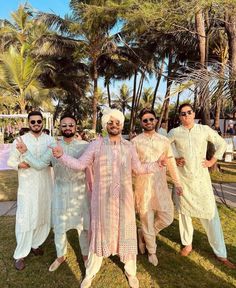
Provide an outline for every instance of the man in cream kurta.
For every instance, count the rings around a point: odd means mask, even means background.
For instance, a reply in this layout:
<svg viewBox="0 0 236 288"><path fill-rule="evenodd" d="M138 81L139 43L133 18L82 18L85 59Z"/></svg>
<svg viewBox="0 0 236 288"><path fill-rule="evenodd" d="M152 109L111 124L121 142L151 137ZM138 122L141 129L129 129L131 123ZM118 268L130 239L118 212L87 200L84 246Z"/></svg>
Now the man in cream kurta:
<svg viewBox="0 0 236 288"><path fill-rule="evenodd" d="M162 169L161 171L155 173L135 176L135 191L136 209L139 214L142 228L138 229L139 247L141 253L145 253L145 248L147 248L149 262L155 266L158 264L158 260L156 256L156 236L160 231L168 226L173 222L174 212L171 192L169 191L166 176L166 169ZM133 139L132 141L136 148L139 158L142 163L156 161L163 153L168 157L167 166L173 181L176 187L176 191L180 195L182 194L181 185L179 180L177 168L169 140L165 137L155 132L157 121L156 116L154 111L150 109L144 108L140 113L139 117L144 132Z"/></svg>
<svg viewBox="0 0 236 288"><path fill-rule="evenodd" d="M139 288L139 282L136 276L136 261L137 247L136 226L134 204L132 185L132 170L144 174L160 170L158 162L141 165L136 152L135 148L132 144L121 137L121 133L124 122L124 115L119 111L115 109L109 109L103 114L102 121L103 128L107 130L108 136L102 137L91 143L87 150L79 159L75 159L63 153L63 150L59 146L53 149L54 156L67 166L71 168L80 170L92 164L94 173L94 179L91 203L91 240L89 250L88 262L86 269L86 276L81 285L82 288L86 288L90 287L93 279L101 266L103 257L107 257L117 254L125 264L124 268L130 287Z"/></svg>
<svg viewBox="0 0 236 288"><path fill-rule="evenodd" d="M207 234L209 242L218 260L230 268L236 268L233 264L227 260L227 256L224 238L212 188L211 179L208 170L218 159L221 159L226 147L225 141L216 132L206 125L196 124L194 122L195 114L191 105L186 103L179 106L179 115L182 125L171 130L168 135L169 139L174 146L174 150L177 153L176 158L181 182L183 186L183 196L178 198L176 202L179 213L179 226L182 245L186 246L181 251L181 256L187 256L192 250L193 229L191 217L199 218ZM215 146L216 151L212 159L206 161L207 141L212 142Z"/></svg>
<svg viewBox="0 0 236 288"><path fill-rule="evenodd" d="M23 152L23 158L25 162L36 169L40 170L47 166L51 163L54 171L54 185L52 201L52 219L57 257L49 268L49 271L54 271L66 260L67 246L67 241L66 232L71 229L77 229L79 237L80 246L84 261L87 260L89 244L88 234L89 226L89 205L84 171L78 171L68 168L52 157L50 148L40 159L36 159L27 148L21 146L21 152ZM60 118L60 127L63 138L59 143L65 153L75 158L79 158L88 146L88 143L82 140L78 140L75 135L76 131L76 120L72 115L66 114Z"/></svg>
<svg viewBox="0 0 236 288"><path fill-rule="evenodd" d="M17 245L14 255L16 269L21 270L25 268L24 259L31 251L36 255L43 254L39 247L46 239L50 231L52 179L51 174L50 167L46 167L40 171L35 169L24 162L20 153L16 148L18 141L22 141L18 139L14 141L12 150L8 161L8 165L18 171L18 179L17 206L15 230ZM48 145L53 145L54 141L52 137L42 133L43 123L43 118L41 113L37 111L32 111L28 116L30 132L22 136L22 140L27 144L29 150L36 159L40 159L48 149Z"/></svg>

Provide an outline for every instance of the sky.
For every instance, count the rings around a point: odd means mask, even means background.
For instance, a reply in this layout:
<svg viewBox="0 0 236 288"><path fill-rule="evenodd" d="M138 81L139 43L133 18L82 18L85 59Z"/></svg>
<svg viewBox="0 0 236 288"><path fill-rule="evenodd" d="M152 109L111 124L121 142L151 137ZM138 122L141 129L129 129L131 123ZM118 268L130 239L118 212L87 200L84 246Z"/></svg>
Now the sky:
<svg viewBox="0 0 236 288"><path fill-rule="evenodd" d="M10 14L17 9L20 4L24 4L25 2L29 3L32 7L40 11L47 12L52 12L58 15L63 16L69 13L69 0L33 0L29 1L15 0L0 0L0 8L1 6L0 13L0 19L9 19L10 21Z"/></svg>

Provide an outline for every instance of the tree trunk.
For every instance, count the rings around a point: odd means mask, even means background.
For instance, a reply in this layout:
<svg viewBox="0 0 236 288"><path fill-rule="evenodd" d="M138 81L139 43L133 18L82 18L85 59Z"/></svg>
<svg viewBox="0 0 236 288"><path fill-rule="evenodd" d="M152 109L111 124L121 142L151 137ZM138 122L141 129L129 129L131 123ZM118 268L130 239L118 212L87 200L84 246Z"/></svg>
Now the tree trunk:
<svg viewBox="0 0 236 288"><path fill-rule="evenodd" d="M111 98L110 89L110 85L109 80L106 84L107 90L108 100L108 104L110 108L111 106Z"/></svg>
<svg viewBox="0 0 236 288"><path fill-rule="evenodd" d="M158 75L157 82L155 87L153 99L151 108L154 109L154 107L156 99L157 92L160 84L160 82L162 75L164 67L164 62L165 58L163 56L162 61L162 62L160 70L158 73Z"/></svg>
<svg viewBox="0 0 236 288"><path fill-rule="evenodd" d="M97 121L97 113L98 97L98 74L96 64L94 64L93 71L93 76L94 88L93 105L92 123L92 129L96 131Z"/></svg>
<svg viewBox="0 0 236 288"><path fill-rule="evenodd" d="M134 76L133 91L133 96L131 110L130 125L130 132L133 132L133 125L134 111L136 99L136 94L137 78L137 70L135 70Z"/></svg>

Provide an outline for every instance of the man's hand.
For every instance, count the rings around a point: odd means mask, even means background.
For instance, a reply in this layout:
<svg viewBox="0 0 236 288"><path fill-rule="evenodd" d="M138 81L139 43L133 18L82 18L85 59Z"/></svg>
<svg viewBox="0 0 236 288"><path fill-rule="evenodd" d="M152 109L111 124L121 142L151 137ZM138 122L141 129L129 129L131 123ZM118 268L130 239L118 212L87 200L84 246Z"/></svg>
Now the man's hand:
<svg viewBox="0 0 236 288"><path fill-rule="evenodd" d="M185 165L185 161L184 157L179 157L181 158L175 158L177 166L182 167Z"/></svg>
<svg viewBox="0 0 236 288"><path fill-rule="evenodd" d="M18 168L22 169L26 169L30 168L30 165L27 163L23 161L24 162L19 163Z"/></svg>
<svg viewBox="0 0 236 288"><path fill-rule="evenodd" d="M217 159L213 157L212 156L211 160L208 160L204 159L202 163L202 165L204 168L208 168L211 167L216 163Z"/></svg>
<svg viewBox="0 0 236 288"><path fill-rule="evenodd" d="M179 196L182 196L183 195L183 191L182 187L178 186L180 187L175 187L176 194Z"/></svg>
<svg viewBox="0 0 236 288"><path fill-rule="evenodd" d="M61 146L59 145L55 147L49 146L48 146L51 150L52 148L52 153L55 158L60 158L63 154L63 150Z"/></svg>
<svg viewBox="0 0 236 288"><path fill-rule="evenodd" d="M18 138L16 138L16 143L17 141L16 146L17 150L22 154L23 154L28 150L26 145L23 141L21 137L21 136Z"/></svg>
<svg viewBox="0 0 236 288"><path fill-rule="evenodd" d="M166 155L164 151L158 159L157 162L160 168L167 166L168 157Z"/></svg>

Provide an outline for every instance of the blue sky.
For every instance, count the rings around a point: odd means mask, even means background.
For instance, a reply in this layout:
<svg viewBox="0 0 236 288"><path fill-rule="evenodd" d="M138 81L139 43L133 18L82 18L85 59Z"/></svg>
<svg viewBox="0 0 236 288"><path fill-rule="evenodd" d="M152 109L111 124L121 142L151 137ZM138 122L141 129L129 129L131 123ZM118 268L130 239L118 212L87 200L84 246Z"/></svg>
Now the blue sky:
<svg viewBox="0 0 236 288"><path fill-rule="evenodd" d="M11 12L17 10L18 6L27 2L34 8L41 11L46 12L52 12L58 15L63 16L68 13L69 13L69 0L33 0L29 1L15 0L0 0L0 8L1 6L0 13L0 18L3 19L10 19L10 16Z"/></svg>

